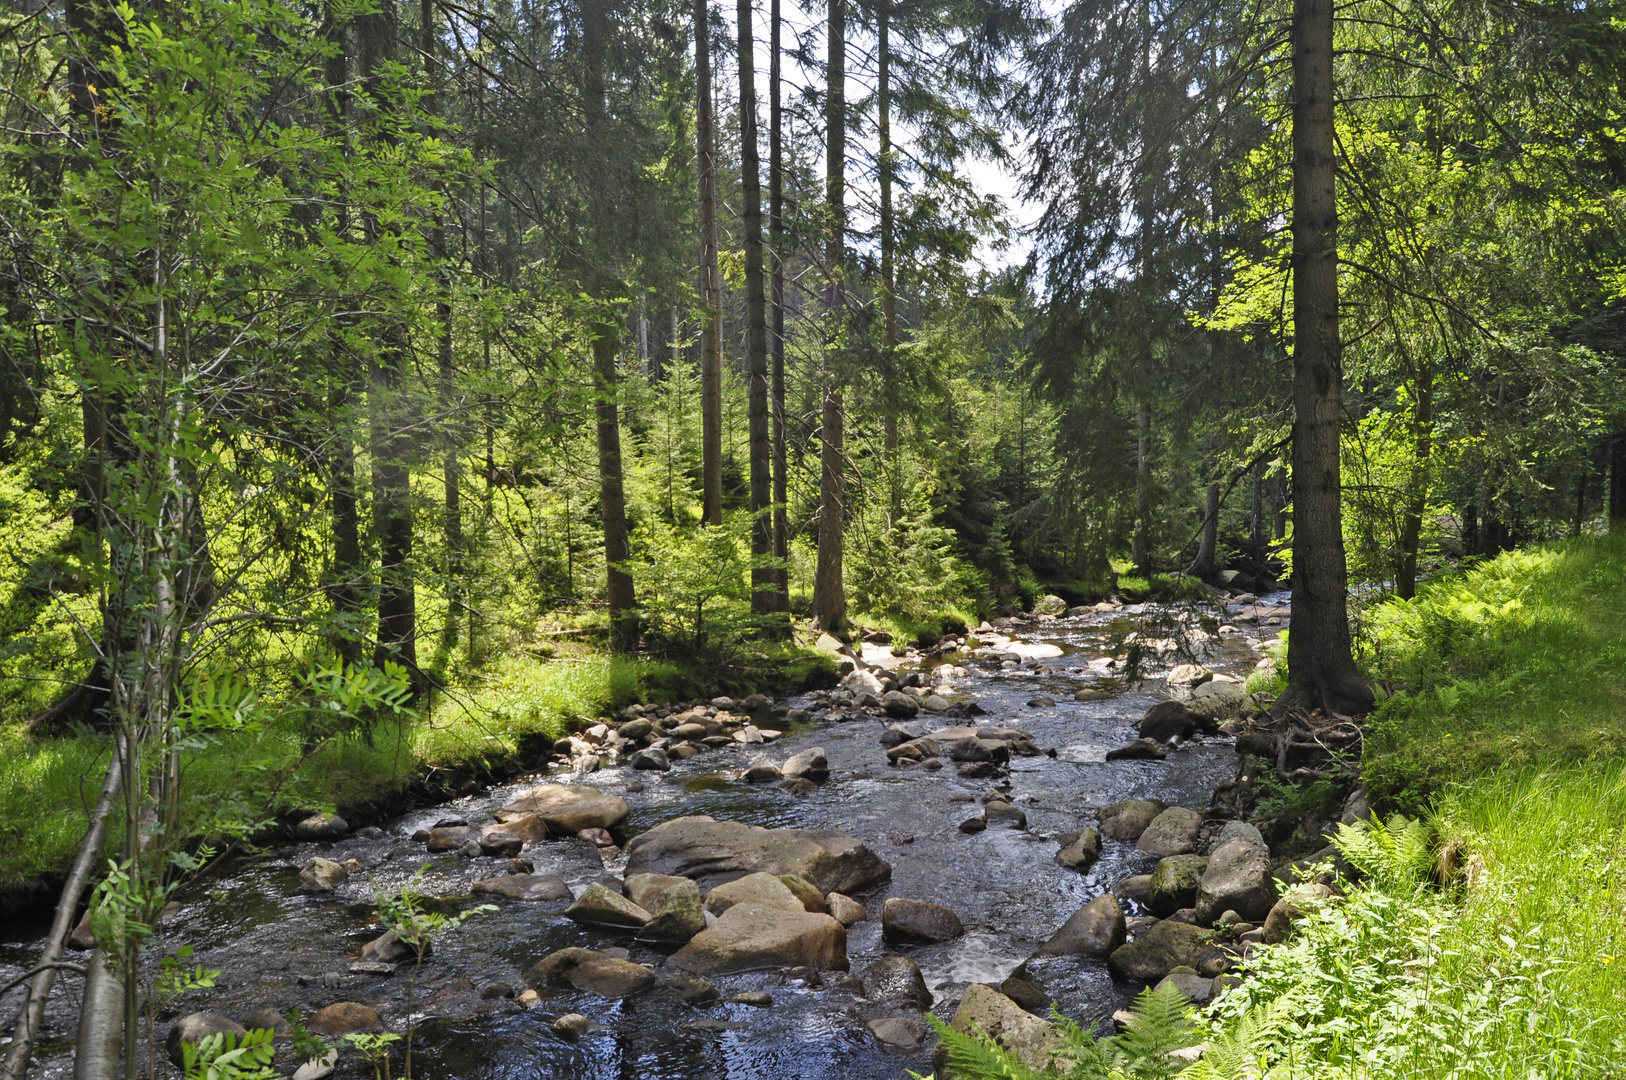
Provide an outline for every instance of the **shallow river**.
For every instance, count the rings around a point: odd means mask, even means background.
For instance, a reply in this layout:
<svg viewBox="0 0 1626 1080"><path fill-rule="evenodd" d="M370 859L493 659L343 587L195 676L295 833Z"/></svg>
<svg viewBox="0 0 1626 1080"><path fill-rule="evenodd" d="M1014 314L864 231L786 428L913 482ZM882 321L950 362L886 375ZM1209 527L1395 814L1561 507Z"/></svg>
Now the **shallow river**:
<svg viewBox="0 0 1626 1080"><path fill-rule="evenodd" d="M658 774L610 767L590 776L555 772L547 780L588 784L624 797L633 809L622 838L674 817L699 814L763 825L831 828L857 836L893 865L891 884L860 898L872 916L849 930L848 952L854 972L890 951L905 951L919 963L946 1019L968 982L999 982L1087 900L1156 862L1130 845L1106 840L1100 862L1085 876L1055 865L1055 834L1093 823L1095 808L1125 798L1153 798L1202 810L1215 786L1235 775L1231 740L1213 736L1174 749L1165 761L1105 762L1104 752L1133 738L1133 722L1166 693L1158 677L1131 687L1088 661L1124 653L1123 636L1145 628L1132 613L1075 617L1012 631L1024 642L1056 644L1064 655L1011 669L997 656L958 654L925 662L961 664L970 674L954 684L986 710L981 726L1020 728L1058 756L1013 758L1007 792L1027 816L1028 830L958 831L992 781L961 778L954 769L890 768L878 739L885 725L874 718L800 725L770 745L708 751ZM716 977L724 1002L697 1010L661 989L616 1004L563 986L545 990L539 1007L527 1011L508 999L481 1000L479 990L499 980L521 989L523 970L563 946L621 947L660 972L664 953L617 934L580 927L559 915L561 905L503 904L438 942L417 984L415 1074L425 1080L664 1080L804 1078L897 1078L930 1071L930 1046L912 1055L884 1051L864 1025L887 1011L844 989L808 986L776 972ZM448 805L413 813L385 825L381 837L285 847L190 888L163 939L166 949L192 943L199 963L222 971L217 988L188 996L175 1013L207 1008L241 1020L265 1006L306 1014L340 999L368 1003L397 1031L403 1026L409 967L386 978L346 974L359 946L378 934L368 880L393 888L427 865L423 889L447 910L474 905L469 883L501 872L504 860L427 854L412 833L453 815L476 824L541 776L531 776ZM1114 983L1101 962L1061 957L1034 964L1034 976L1070 1017L1097 1021L1122 1006L1138 987ZM879 909L888 895L924 899L953 907L966 925L966 935L945 944L889 951L880 941ZM805 800L736 779L738 771L817 745L827 751L832 777ZM606 867L591 846L575 840L540 844L525 851L538 873L558 873L576 889L622 867L624 855ZM66 977L48 1016L50 1043L35 1074L68 1077L79 981ZM296 896L298 868L316 853L338 860L355 857L368 869L330 897ZM1276 628L1243 626L1244 633L1213 638L1204 662L1217 671L1245 674L1261 656L1251 644ZM6 928L0 951L0 982L36 955L40 927L24 922ZM578 1011L607 1029L571 1044L549 1031L553 1019ZM766 1008L726 1002L741 990L766 990L774 1002ZM372 1075L353 1055L338 1069L340 1078ZM1074 702L1072 693L1088 687L1106 692L1099 701ZM19 996L13 993L0 1006L8 1032ZM1057 699L1054 707L1028 707L1037 693ZM929 722L922 714L920 731L969 721Z"/></svg>

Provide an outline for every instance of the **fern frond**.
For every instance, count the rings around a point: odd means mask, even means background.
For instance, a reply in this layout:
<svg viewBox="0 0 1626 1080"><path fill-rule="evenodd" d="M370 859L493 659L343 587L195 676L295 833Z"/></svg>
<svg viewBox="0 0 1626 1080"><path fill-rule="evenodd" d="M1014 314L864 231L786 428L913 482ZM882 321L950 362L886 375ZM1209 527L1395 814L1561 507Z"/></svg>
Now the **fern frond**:
<svg viewBox="0 0 1626 1080"><path fill-rule="evenodd" d="M1172 1076L1181 1071L1187 1063L1168 1057L1172 1051L1188 1047L1197 1041L1197 1031L1191 1020L1191 1011L1184 997L1173 986L1165 985L1156 989L1146 988L1138 996L1121 1033L1106 1041L1107 1058L1128 1076L1147 1079Z"/></svg>
<svg viewBox="0 0 1626 1080"><path fill-rule="evenodd" d="M1288 1040L1295 1027L1295 1018L1302 1010L1301 993L1290 992L1251 1009L1237 1020L1226 1032L1211 1039L1202 1059L1182 1074L1182 1080L1254 1080L1265 1073L1268 1061Z"/></svg>
<svg viewBox="0 0 1626 1080"><path fill-rule="evenodd" d="M948 1061L956 1077L962 1077L966 1080L1043 1080L1040 1074L1031 1069L1014 1054L1000 1047L985 1033L975 1027L970 1034L959 1032L937 1018L928 1014L928 1019L947 1051Z"/></svg>
<svg viewBox="0 0 1626 1080"><path fill-rule="evenodd" d="M1390 889L1415 889L1425 880L1430 862L1429 828L1418 820L1395 814L1386 823L1377 818L1351 826L1340 824L1333 842L1349 863L1380 886Z"/></svg>

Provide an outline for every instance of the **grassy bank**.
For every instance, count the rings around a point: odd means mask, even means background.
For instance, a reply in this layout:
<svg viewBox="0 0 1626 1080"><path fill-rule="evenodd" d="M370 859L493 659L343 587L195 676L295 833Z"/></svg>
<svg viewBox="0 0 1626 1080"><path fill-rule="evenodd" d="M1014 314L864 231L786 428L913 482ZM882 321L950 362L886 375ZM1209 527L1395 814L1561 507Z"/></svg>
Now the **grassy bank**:
<svg viewBox="0 0 1626 1080"><path fill-rule="evenodd" d="M494 662L457 685L433 694L425 711L378 722L368 732L331 739L310 752L296 714L250 731L211 736L200 750L183 756L183 782L189 823L210 820L228 800L236 819L269 826L297 811L340 809L363 815L387 803L425 776L473 777L548 745L573 723L588 722L632 701L662 701L745 693L756 687L783 692L819 678L830 661L802 650L789 650L738 676L669 663L621 659L584 649L573 656L544 660L519 655ZM0 909L44 898L75 855L108 760L109 742L90 733L60 738L32 738L20 726L0 727Z"/></svg>
<svg viewBox="0 0 1626 1080"><path fill-rule="evenodd" d="M1626 1047L1626 761L1626 537L1585 539L1509 553L1424 587L1416 600L1381 605L1366 620L1367 670L1393 689L1371 720L1362 772L1376 802L1390 811L1389 826L1353 831L1341 845L1364 875L1359 886L1302 921L1291 941L1256 954L1249 977L1183 1038L1210 1046L1206 1058L1184 1074L1190 1078L1433 1080L1618 1076ZM1081 1066L1072 1078L1168 1075L1173 1067L1161 1057L1113 1071ZM1003 1055L996 1066L961 1069L969 1077L1032 1076Z"/></svg>

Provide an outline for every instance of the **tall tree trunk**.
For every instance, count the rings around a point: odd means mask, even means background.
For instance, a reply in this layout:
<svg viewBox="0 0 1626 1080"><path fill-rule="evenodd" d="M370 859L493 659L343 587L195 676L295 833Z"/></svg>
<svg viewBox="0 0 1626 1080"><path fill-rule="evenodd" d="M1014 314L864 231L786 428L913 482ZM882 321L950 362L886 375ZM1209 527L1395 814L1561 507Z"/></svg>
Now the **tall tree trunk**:
<svg viewBox="0 0 1626 1080"><path fill-rule="evenodd" d="M1151 419L1149 406L1143 402L1138 409L1136 493L1136 515L1132 546L1132 558L1136 571L1144 576L1150 573L1149 554L1150 460L1150 431Z"/></svg>
<svg viewBox="0 0 1626 1080"><path fill-rule="evenodd" d="M783 243L783 163L781 93L781 23L780 0L770 0L770 133L769 137L770 239L772 266L772 323L770 341L771 350L774 478L773 552L776 563L774 571L776 611L789 612L787 442L784 331L785 325Z"/></svg>
<svg viewBox="0 0 1626 1080"><path fill-rule="evenodd" d="M880 257L884 384L883 438L887 474L889 527L896 527L902 512L902 486L898 411L900 405L897 382L897 343L895 250L896 244L893 198L894 156L891 138L891 93L890 10L888 0L877 0L877 103Z"/></svg>
<svg viewBox="0 0 1626 1080"><path fill-rule="evenodd" d="M773 546L771 443L769 423L768 349L756 94L754 72L754 25L752 0L737 0L737 10L742 202L746 288L746 340L752 557L752 609L754 614L765 615L776 609L772 566Z"/></svg>
<svg viewBox="0 0 1626 1080"><path fill-rule="evenodd" d="M1398 597L1409 599L1415 596L1422 521L1427 504L1434 424L1433 366L1424 364L1417 374L1414 419L1414 458L1401 530L1395 588Z"/></svg>
<svg viewBox="0 0 1626 1080"><path fill-rule="evenodd" d="M1188 576L1193 576L1206 581L1214 577L1217 542L1217 524L1219 513L1220 484L1211 481L1206 490L1205 511L1197 556L1185 571Z"/></svg>
<svg viewBox="0 0 1626 1080"><path fill-rule="evenodd" d="M1256 575L1262 573L1264 558L1264 465L1259 465L1256 469L1251 486L1250 543L1253 570Z"/></svg>
<svg viewBox="0 0 1626 1080"><path fill-rule="evenodd" d="M847 607L843 579L843 560L845 489L844 466L844 409L837 323L843 316L845 243L844 176L845 142L845 0L830 0L827 35L827 152L826 186L828 230L826 257L828 279L825 296L827 325L824 358L824 391L821 432L821 472L818 543L813 602L815 624L828 632L845 628Z"/></svg>
<svg viewBox="0 0 1626 1080"><path fill-rule="evenodd" d="M1626 528L1626 431L1617 431L1610 437L1610 474L1608 504L1608 514L1611 532Z"/></svg>
<svg viewBox="0 0 1626 1080"><path fill-rule="evenodd" d="M1374 693L1355 668L1346 604L1347 570L1341 519L1340 437L1342 372L1338 304L1333 75L1334 0L1294 0L1291 40L1293 71L1293 156L1292 257L1294 306L1293 557L1292 632L1289 636L1289 684L1276 708L1320 707L1341 713L1363 712L1370 708Z"/></svg>
<svg viewBox="0 0 1626 1080"><path fill-rule="evenodd" d="M1274 488L1273 540L1280 541L1286 538L1288 521L1289 491L1289 472L1285 467L1277 470Z"/></svg>
<svg viewBox="0 0 1626 1080"><path fill-rule="evenodd" d="M1577 478L1575 512L1572 524L1572 537L1578 539L1582 536L1584 525L1586 509L1586 500L1589 477L1583 465L1583 470Z"/></svg>
<svg viewBox="0 0 1626 1080"><path fill-rule="evenodd" d="M701 378L703 522L714 525L722 524L722 366L721 295L715 185L715 143L708 0L695 0L694 12L697 85L697 122L696 127L699 223L701 234L699 281L701 312Z"/></svg>
<svg viewBox="0 0 1626 1080"><path fill-rule="evenodd" d="M424 689L416 660L416 615L414 569L412 562L414 535L409 458L414 448L403 406L403 370L407 351L403 327L393 324L385 326L370 366L368 387L375 532L379 545L378 625L374 663L381 666L388 661L400 662L410 671L415 691ZM355 16L359 69L363 87L382 113L398 106L383 94L380 82L384 70L396 60L398 27L394 7L388 3L375 12ZM363 222L370 239L378 236L381 225L369 215Z"/></svg>

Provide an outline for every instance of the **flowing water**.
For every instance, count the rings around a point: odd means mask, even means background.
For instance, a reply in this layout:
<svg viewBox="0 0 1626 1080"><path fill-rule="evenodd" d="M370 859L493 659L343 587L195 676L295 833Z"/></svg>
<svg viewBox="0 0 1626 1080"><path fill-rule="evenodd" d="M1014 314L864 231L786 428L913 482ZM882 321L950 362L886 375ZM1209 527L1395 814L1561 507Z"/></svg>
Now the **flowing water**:
<svg viewBox="0 0 1626 1080"><path fill-rule="evenodd" d="M968 982L1000 982L1079 907L1129 874L1147 872L1155 861L1129 844L1105 841L1101 859L1086 876L1055 865L1055 834L1091 824L1097 807L1126 798L1152 798L1202 809L1214 788L1235 773L1230 739L1210 736L1178 747L1163 761L1104 761L1105 751L1134 737L1133 722L1166 693L1156 676L1133 686L1089 660L1126 654L1125 635L1149 632L1130 610L1064 619L1011 631L1026 643L1054 643L1064 655L1009 668L1009 654L956 654L924 662L961 664L969 674L954 685L986 710L981 726L1020 728L1057 756L1013 758L1007 792L1028 819L1027 831L996 827L972 835L958 831L992 781L962 778L954 769L890 768L878 739L885 725L871 717L840 722L817 718L768 745L704 752L663 774L608 768L589 776L554 772L548 781L587 783L625 798L632 808L623 838L680 815L704 814L766 826L834 828L862 839L894 867L891 884L860 898L872 916L849 930L848 952L854 972L893 950L918 961L946 1019ZM897 1013L838 987L812 986L777 972L715 977L724 1003L696 1009L659 989L617 1004L562 986L547 989L534 1010L479 992L497 981L522 989L521 972L550 952L568 946L619 947L660 971L664 953L618 934L577 926L551 906L498 901L502 907L438 941L415 986L415 1075L426 1080L629 1080L802 1077L860 1080L930 1072L930 1047L910 1055L884 1051L867 1030L867 1020ZM307 1014L334 1001L355 1000L376 1008L393 1031L404 1029L410 969L387 977L350 975L347 968L362 944L378 934L369 881L393 889L427 866L421 890L445 911L474 905L470 883L502 872L503 860L426 854L412 833L454 815L477 825L540 775L392 821L377 838L285 847L191 887L162 939L166 950L191 943L197 963L222 971L216 987L189 995L172 1013L209 1009L241 1020L266 1006ZM1068 1016L1092 1022L1121 1007L1137 988L1115 983L1099 961L1060 957L1034 963L1033 974ZM955 909L968 932L946 944L890 950L880 943L879 911L889 895L929 900ZM827 751L832 777L806 799L736 779L740 770L817 745ZM539 844L524 852L538 872L562 875L574 890L621 868L624 856L606 866L592 846L573 840ZM48 1015L49 1040L38 1075L67 1077L79 980L66 976ZM367 869L329 897L296 896L298 870L313 854L360 861ZM1212 638L1203 661L1215 670L1244 675L1260 657L1252 643L1276 628L1244 626L1244 633ZM0 981L7 981L37 954L40 925L17 923L0 946ZM566 1012L580 1012L603 1028L573 1044L551 1033L550 1022ZM743 990L768 991L770 1008L726 1002ZM347 1054L338 1077L369 1077L366 1065ZM20 995L14 992L0 1006L8 1028ZM1038 693L1055 698L1054 707L1028 707ZM1101 691L1098 700L1075 702L1080 688Z"/></svg>

